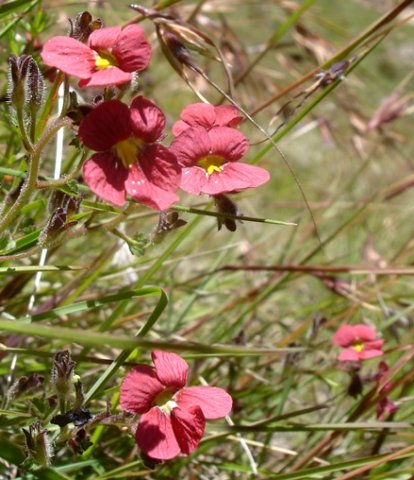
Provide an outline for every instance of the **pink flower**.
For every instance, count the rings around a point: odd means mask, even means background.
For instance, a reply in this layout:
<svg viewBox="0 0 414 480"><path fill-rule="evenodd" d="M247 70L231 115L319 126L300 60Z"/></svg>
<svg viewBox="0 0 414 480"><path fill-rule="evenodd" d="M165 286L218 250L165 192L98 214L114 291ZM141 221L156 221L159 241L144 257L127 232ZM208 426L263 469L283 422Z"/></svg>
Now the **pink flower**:
<svg viewBox="0 0 414 480"><path fill-rule="evenodd" d="M213 195L235 192L243 189L256 187L268 181L270 175L265 169L237 161L248 151L248 141L242 133L230 127L213 127L209 130L201 126L194 126L186 129L176 137L171 146L171 151L176 155L178 162L183 168L180 187L187 192L196 195L203 193Z"/></svg>
<svg viewBox="0 0 414 480"><path fill-rule="evenodd" d="M232 399L226 391L218 387L202 386L185 387L187 379L188 365L179 355L158 350L151 353L155 368L145 365L138 365L126 375L120 390L120 403L122 408L128 412L142 415L135 434L136 441L140 449L151 458L159 460L166 460L174 458L181 453L188 455L197 447L203 435L205 426L205 420L221 418L227 415L232 407Z"/></svg>
<svg viewBox="0 0 414 480"><path fill-rule="evenodd" d="M238 109L231 105L225 105L215 106L203 103L194 103L196 104L191 104L184 108L180 115L181 120L177 121L172 127L172 131L175 136L177 136L190 127L201 126L208 130L214 127L219 126L235 127L241 122L242 118Z"/></svg>
<svg viewBox="0 0 414 480"><path fill-rule="evenodd" d="M361 324L353 326L354 325L344 324L335 333L332 341L334 345L341 347L345 349L338 357L338 360L343 361L360 361L379 356L383 353L381 349L384 341L383 339L376 340L377 333L372 327Z"/></svg>
<svg viewBox="0 0 414 480"><path fill-rule="evenodd" d="M141 96L135 98L129 107L118 100L111 100L102 103L92 110L82 121L79 128L79 137L86 147L98 151L83 166L83 177L90 189L103 199L115 205L123 205L127 193L139 202L159 210L164 210L179 199L175 193L179 186L181 170L174 155L165 147L156 143L162 135L165 124L164 114L153 102Z"/></svg>
<svg viewBox="0 0 414 480"><path fill-rule="evenodd" d="M123 29L119 27L104 28L93 31L88 39L88 46L73 38L64 36L53 37L46 42L41 53L42 60L46 65L55 67L68 74L80 78L79 87L91 87L117 85L130 81L132 77L132 72L144 70L149 64L151 53L151 48L145 37L143 28L137 25L130 25Z"/></svg>

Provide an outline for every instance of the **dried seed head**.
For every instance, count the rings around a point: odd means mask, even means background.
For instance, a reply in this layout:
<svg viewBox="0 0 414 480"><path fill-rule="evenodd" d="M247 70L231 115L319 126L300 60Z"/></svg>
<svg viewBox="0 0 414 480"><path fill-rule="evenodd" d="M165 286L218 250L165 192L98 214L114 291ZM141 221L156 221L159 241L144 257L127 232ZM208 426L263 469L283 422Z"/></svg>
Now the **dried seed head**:
<svg viewBox="0 0 414 480"><path fill-rule="evenodd" d="M46 466L50 465L50 461L52 454L52 449L47 435L48 431L43 428L39 420L29 426L28 430L22 429L25 436L26 455L33 460L37 465Z"/></svg>
<svg viewBox="0 0 414 480"><path fill-rule="evenodd" d="M53 364L51 376L52 383L60 400L65 400L73 389L73 384L72 380L76 363L71 358L70 351L64 350L56 353L53 360Z"/></svg>
<svg viewBox="0 0 414 480"><path fill-rule="evenodd" d="M91 33L96 30L102 28L103 23L100 17L94 20L92 16L88 11L85 11L80 13L76 16L74 20L69 19L70 25L70 32L69 36L81 42L86 42Z"/></svg>

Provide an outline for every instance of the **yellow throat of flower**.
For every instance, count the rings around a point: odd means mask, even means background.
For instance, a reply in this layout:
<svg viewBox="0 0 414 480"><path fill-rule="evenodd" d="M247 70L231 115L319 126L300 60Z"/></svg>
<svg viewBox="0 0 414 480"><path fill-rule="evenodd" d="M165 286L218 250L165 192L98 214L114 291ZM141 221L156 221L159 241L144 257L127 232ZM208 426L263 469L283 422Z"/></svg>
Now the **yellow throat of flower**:
<svg viewBox="0 0 414 480"><path fill-rule="evenodd" d="M122 164L127 168L131 165L137 161L140 149L144 143L138 139L134 137L130 137L117 143L114 147L115 152L117 157L121 160Z"/></svg>
<svg viewBox="0 0 414 480"><path fill-rule="evenodd" d="M209 155L205 157L204 157L198 161L198 166L202 167L206 172L208 176L215 172L219 172L222 170L222 166L225 160L220 156L214 155Z"/></svg>
<svg viewBox="0 0 414 480"><path fill-rule="evenodd" d="M116 58L112 55L112 53L107 50L100 50L99 52L98 50L98 55L95 59L95 65L97 70L101 70L112 66L117 66L117 62Z"/></svg>
<svg viewBox="0 0 414 480"><path fill-rule="evenodd" d="M353 349L357 352L361 352L364 348L364 344L360 343L356 343L358 344L353 345Z"/></svg>

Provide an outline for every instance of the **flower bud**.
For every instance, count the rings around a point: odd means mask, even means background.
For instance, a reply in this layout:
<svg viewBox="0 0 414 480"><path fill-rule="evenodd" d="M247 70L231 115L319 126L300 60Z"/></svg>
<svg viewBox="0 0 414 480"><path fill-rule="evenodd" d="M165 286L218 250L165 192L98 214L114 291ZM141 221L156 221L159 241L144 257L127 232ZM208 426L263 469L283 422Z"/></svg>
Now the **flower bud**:
<svg viewBox="0 0 414 480"><path fill-rule="evenodd" d="M37 464L43 466L49 466L52 453L51 445L47 436L48 431L42 427L40 421L37 421L31 425L28 430L22 429L25 436L25 440L26 454Z"/></svg>
<svg viewBox="0 0 414 480"><path fill-rule="evenodd" d="M11 55L9 58L9 97L11 102L16 109L22 109L25 103L25 85L28 69L29 60L31 57L27 55L23 55L19 57L15 55Z"/></svg>
<svg viewBox="0 0 414 480"><path fill-rule="evenodd" d="M9 58L9 97L12 104L17 110L27 108L32 115L37 112L43 102L44 90L44 83L42 75L35 60L29 55L23 55L19 57L12 55Z"/></svg>

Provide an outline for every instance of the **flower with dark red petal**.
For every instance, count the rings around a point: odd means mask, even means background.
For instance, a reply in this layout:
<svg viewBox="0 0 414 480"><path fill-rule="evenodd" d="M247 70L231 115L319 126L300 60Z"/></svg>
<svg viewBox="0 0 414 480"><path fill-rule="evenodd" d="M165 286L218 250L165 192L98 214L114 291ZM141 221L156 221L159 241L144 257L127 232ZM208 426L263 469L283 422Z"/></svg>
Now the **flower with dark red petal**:
<svg viewBox="0 0 414 480"><path fill-rule="evenodd" d="M42 60L46 65L55 67L68 74L80 78L79 87L95 87L116 85L131 81L133 72L143 70L148 66L151 55L151 47L145 37L143 28L137 25L130 25L122 29L118 27L104 28L93 31L89 37L87 46L72 37L60 36L53 37L46 42L41 53Z"/></svg>
<svg viewBox="0 0 414 480"><path fill-rule="evenodd" d="M199 386L185 387L187 379L188 365L179 355L158 350L151 353L154 367L139 364L127 374L121 386L120 393L120 402L122 409L128 412L142 415L135 434L136 441L140 449L151 458L159 460L169 460L181 454L188 455L197 447L204 433L205 425L205 420L225 417L230 411L232 407L232 398L224 389L210 386Z"/></svg>
<svg viewBox="0 0 414 480"><path fill-rule="evenodd" d="M165 210L178 200L176 193L180 183L181 169L174 154L167 148L157 143L163 132L165 124L165 117L159 107L149 100L140 96L133 100L130 107L118 100L111 100L102 103L92 110L82 121L79 128L79 137L85 146L97 152L83 164L83 177L86 183L93 192L106 201L119 206L123 204L128 194L137 201L158 210Z"/></svg>
<svg viewBox="0 0 414 480"><path fill-rule="evenodd" d="M190 127L201 126L208 130L216 126L236 127L241 122L242 118L238 109L231 105L223 105L215 106L204 103L194 103L196 104L191 104L184 108L180 115L180 120L175 123L172 128L173 135L177 136Z"/></svg>
<svg viewBox="0 0 414 480"><path fill-rule="evenodd" d="M343 324L336 332L332 340L334 345L344 348L343 352L338 356L338 360L343 361L360 361L379 356L383 354L381 349L384 342L384 339L377 339L377 334L374 328L361 324L355 325Z"/></svg>
<svg viewBox="0 0 414 480"><path fill-rule="evenodd" d="M171 146L171 151L176 155L178 163L183 167L180 187L189 193L196 195L203 193L213 195L235 192L248 188L253 188L269 181L269 173L262 168L237 161L247 152L249 146L247 138L240 132L234 128L223 126L213 127L209 130L202 126L191 126L186 129L175 138Z"/></svg>

